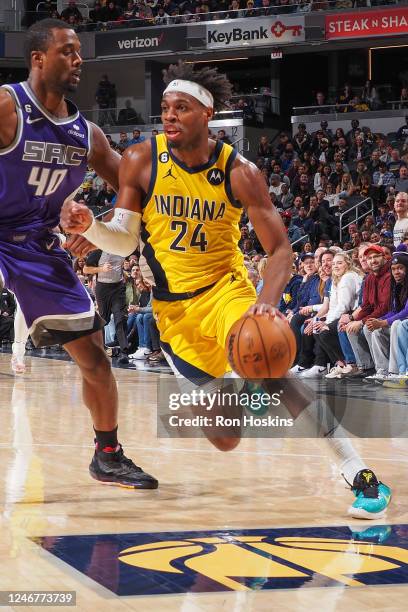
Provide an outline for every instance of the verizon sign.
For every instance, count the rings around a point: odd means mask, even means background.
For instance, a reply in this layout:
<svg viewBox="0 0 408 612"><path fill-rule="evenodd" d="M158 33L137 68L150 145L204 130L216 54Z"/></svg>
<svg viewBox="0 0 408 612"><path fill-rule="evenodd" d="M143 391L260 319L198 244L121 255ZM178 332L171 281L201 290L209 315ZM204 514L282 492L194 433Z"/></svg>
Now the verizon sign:
<svg viewBox="0 0 408 612"><path fill-rule="evenodd" d="M378 36L389 36L401 34L408 34L408 6L403 8L393 9L387 9L372 11L366 11L355 13L342 13L335 15L329 15L325 17L325 35L326 39L360 38Z"/></svg>
<svg viewBox="0 0 408 612"><path fill-rule="evenodd" d="M153 53L163 51L173 51L184 50L186 47L186 40L187 28L184 26L167 27L158 27L118 30L110 32L95 33L95 46L96 56L129 55L135 55L145 53Z"/></svg>
<svg viewBox="0 0 408 612"><path fill-rule="evenodd" d="M277 46L283 44L301 42L305 40L305 26L304 17L290 16L279 15L257 19L253 18L246 20L239 21L235 20L219 22L209 22L207 25L207 49L222 48L228 48L262 46Z"/></svg>

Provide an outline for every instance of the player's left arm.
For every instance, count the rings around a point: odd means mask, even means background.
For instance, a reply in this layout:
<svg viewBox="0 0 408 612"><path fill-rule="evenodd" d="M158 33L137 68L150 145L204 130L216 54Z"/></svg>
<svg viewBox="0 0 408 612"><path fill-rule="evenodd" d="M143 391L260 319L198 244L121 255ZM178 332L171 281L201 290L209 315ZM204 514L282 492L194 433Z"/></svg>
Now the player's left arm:
<svg viewBox="0 0 408 612"><path fill-rule="evenodd" d="M264 271L263 288L255 304L251 310L252 314L270 312L270 305L275 306L279 303L283 290L287 283L291 274L293 259L292 251L282 219L276 209L271 202L265 179L255 165L239 156L232 167L230 178L232 192L235 199L239 201L246 210L256 233L268 257L268 261Z"/></svg>

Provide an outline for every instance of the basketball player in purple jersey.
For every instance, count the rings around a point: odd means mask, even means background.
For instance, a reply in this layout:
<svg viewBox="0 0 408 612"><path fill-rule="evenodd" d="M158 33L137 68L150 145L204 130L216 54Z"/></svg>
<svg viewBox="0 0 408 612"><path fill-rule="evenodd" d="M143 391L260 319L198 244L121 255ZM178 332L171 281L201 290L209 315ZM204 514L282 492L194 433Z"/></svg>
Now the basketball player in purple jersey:
<svg viewBox="0 0 408 612"><path fill-rule="evenodd" d="M0 190L2 201L2 213L0 217L0 282L15 293L35 346L44 346L61 343L80 368L83 381L83 399L90 411L95 432L96 448L90 467L91 476L101 482L135 488L157 488L158 481L126 458L117 439L118 398L116 383L104 350L102 332L103 322L95 312L91 299L74 272L70 261L52 230L59 222L61 207L65 200L73 196L81 185L88 161L101 177L117 189L120 156L113 152L100 128L86 121L65 95L78 89L81 71L80 42L75 32L63 21L47 19L33 25L27 32L25 52L30 71L28 81L0 87Z"/></svg>

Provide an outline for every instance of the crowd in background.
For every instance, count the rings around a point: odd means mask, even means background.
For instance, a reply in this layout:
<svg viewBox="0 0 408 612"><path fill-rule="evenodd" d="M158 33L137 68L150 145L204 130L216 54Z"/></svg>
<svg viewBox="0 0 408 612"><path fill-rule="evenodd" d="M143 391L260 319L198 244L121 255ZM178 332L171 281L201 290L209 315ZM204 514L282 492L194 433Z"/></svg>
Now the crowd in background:
<svg viewBox="0 0 408 612"><path fill-rule="evenodd" d="M57 10L56 2L51 0L38 2L37 8L38 18L50 17L63 19L78 29L96 29L100 30L118 27L143 27L151 25L162 25L182 23L201 22L223 19L245 18L283 14L304 14L310 12L356 8L397 4L396 0L134 0L102 0L89 3L92 7L88 12L74 0L70 0L67 7L59 14Z"/></svg>
<svg viewBox="0 0 408 612"><path fill-rule="evenodd" d="M336 96L328 96L322 91L317 91L313 102L310 107L302 107L302 114L326 114L332 112L340 113L361 112L376 111L384 109L388 107L387 103L392 101L394 108L403 109L408 108L408 88L405 83L399 91L395 91L390 85L377 87L368 79L364 85L356 86L352 86L347 83L339 90Z"/></svg>
<svg viewBox="0 0 408 612"><path fill-rule="evenodd" d="M404 251L408 242L408 116L397 131L388 135L373 132L356 119L352 120L348 130L333 129L323 120L318 130L310 134L302 123L293 135L282 132L272 142L266 134L260 138L255 162L263 175L272 201L280 213L294 252L292 276L281 297L279 308L289 321L296 336L298 351L294 375L362 376L386 379L406 374L408 369L402 355L408 356L408 345L397 346L408 333L406 305L408 280L405 276L408 255ZM119 308L107 315L106 341L126 364L130 358L160 363L164 360L151 307L151 276L141 277L138 255L110 263L100 252L98 260L91 262L73 261L74 268L98 305L98 285L101 273L107 276L113 271L122 296ZM243 213L241 221L241 248L251 281L260 292L266 257L249 219ZM96 215L102 215L111 209L116 199L115 191L90 168L75 199L89 206ZM0 340L12 339L12 303L5 293L0 309ZM144 136L134 128L130 139L127 132L121 132L118 139L107 136L111 146L121 154L127 147L144 141ZM212 137L229 143L227 133L221 129Z"/></svg>
<svg viewBox="0 0 408 612"><path fill-rule="evenodd" d="M277 142L271 143L265 135L259 140L257 165L263 174L273 203L281 214L294 254L292 274L282 296L279 307L294 331L297 343L297 355L291 374L302 377L326 376L330 378L360 377L367 381L379 381L396 386L408 376L408 120L393 135L392 143L384 134L374 134L354 119L346 133L340 128L333 132L324 120L315 133L308 133L303 123L293 136L280 132ZM240 243L251 279L259 292L262 287L262 277L266 259L250 220L243 214Z"/></svg>
<svg viewBox="0 0 408 612"><path fill-rule="evenodd" d="M395 134L392 143L384 134L373 134L369 128L360 125L358 120L352 120L348 132L340 128L332 131L326 121L321 122L319 130L309 134L302 123L293 137L284 132L280 133L277 142L271 144L266 136L260 138L256 163L264 176L269 189L271 199L281 213L295 252L316 248L319 244L341 246L346 251L359 246L361 242L381 243L392 248L395 217L394 205L396 193L408 190L408 116ZM350 224L356 217L365 215L357 224ZM260 248L255 239L251 247ZM356 204L363 202L357 209Z"/></svg>

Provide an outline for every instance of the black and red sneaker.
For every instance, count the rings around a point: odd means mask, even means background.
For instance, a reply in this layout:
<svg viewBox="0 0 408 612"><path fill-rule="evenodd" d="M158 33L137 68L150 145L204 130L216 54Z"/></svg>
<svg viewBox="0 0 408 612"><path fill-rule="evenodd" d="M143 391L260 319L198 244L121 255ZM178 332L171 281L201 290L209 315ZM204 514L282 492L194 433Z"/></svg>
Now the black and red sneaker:
<svg viewBox="0 0 408 612"><path fill-rule="evenodd" d="M94 456L89 467L90 476L101 483L119 486L127 488L148 489L156 489L158 486L158 482L154 477L149 474L144 472L142 468L134 464L133 461L125 456L121 445L116 449L108 449L100 450L96 447Z"/></svg>

